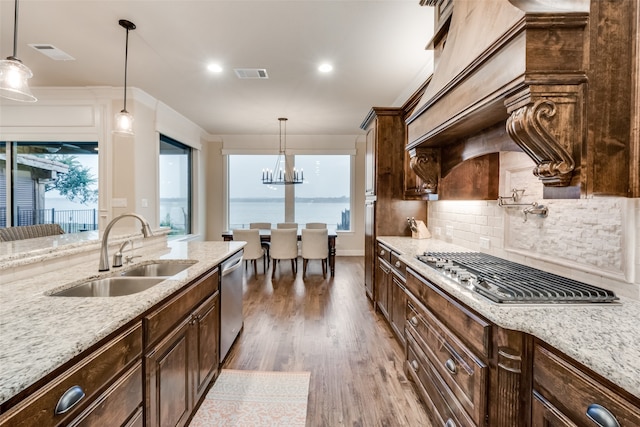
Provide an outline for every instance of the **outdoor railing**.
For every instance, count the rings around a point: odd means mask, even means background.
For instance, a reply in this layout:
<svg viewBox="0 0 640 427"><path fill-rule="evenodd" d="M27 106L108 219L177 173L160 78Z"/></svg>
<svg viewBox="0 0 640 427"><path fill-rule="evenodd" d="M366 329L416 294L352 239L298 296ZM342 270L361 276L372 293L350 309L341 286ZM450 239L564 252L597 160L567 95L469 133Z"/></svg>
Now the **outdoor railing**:
<svg viewBox="0 0 640 427"><path fill-rule="evenodd" d="M60 225L66 233L75 233L83 231L98 230L97 209L77 210L36 209L22 209L18 207L15 225L19 226L41 224L50 224L55 223ZM6 208L0 208L0 228L6 227Z"/></svg>

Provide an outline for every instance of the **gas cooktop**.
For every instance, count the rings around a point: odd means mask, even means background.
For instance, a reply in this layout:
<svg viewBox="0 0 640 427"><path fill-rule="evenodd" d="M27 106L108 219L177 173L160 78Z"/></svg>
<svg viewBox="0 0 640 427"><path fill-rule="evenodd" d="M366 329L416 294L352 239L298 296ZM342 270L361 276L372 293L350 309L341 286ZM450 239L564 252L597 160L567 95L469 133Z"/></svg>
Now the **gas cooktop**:
<svg viewBox="0 0 640 427"><path fill-rule="evenodd" d="M505 260L488 254L473 252L426 252L422 255L417 255L418 259L447 277L487 298L495 303L517 303L521 304L558 303L612 303L620 299L611 291L570 279L517 263Z"/></svg>

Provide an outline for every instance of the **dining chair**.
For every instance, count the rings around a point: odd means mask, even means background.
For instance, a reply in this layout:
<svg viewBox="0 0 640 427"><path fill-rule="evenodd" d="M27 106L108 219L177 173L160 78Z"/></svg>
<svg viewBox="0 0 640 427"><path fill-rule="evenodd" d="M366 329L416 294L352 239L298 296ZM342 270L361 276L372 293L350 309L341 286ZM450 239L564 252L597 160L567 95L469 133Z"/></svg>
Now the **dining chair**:
<svg viewBox="0 0 640 427"><path fill-rule="evenodd" d="M297 229L290 228L288 229L271 229L271 258L273 262L272 279L275 278L275 273L276 267L281 259L290 259L294 276L297 274L297 260L298 256L297 235Z"/></svg>
<svg viewBox="0 0 640 427"><path fill-rule="evenodd" d="M296 229L298 228L298 224L296 223L284 222L286 223L277 223L277 229Z"/></svg>
<svg viewBox="0 0 640 427"><path fill-rule="evenodd" d="M272 226L271 223L267 222L253 222L249 224L249 228L251 229L255 229L270 230ZM267 266L269 264L270 260L270 242L266 241L261 241L261 244L266 253L267 262Z"/></svg>
<svg viewBox="0 0 640 427"><path fill-rule="evenodd" d="M328 228L326 223L314 222L311 223L306 223L305 226L306 229L324 229Z"/></svg>
<svg viewBox="0 0 640 427"><path fill-rule="evenodd" d="M306 228L301 231L301 253L303 261L303 278L305 278L308 261L311 259L320 259L322 262L323 277L326 278L328 255L328 231L326 228L322 229L312 229Z"/></svg>
<svg viewBox="0 0 640 427"><path fill-rule="evenodd" d="M263 258L263 273L266 273L265 252L261 245L259 231L258 229L233 229L233 241L243 241L248 242L244 248L243 258L245 259L245 269L247 266L247 262L252 260L254 271L257 275L257 259L261 257Z"/></svg>

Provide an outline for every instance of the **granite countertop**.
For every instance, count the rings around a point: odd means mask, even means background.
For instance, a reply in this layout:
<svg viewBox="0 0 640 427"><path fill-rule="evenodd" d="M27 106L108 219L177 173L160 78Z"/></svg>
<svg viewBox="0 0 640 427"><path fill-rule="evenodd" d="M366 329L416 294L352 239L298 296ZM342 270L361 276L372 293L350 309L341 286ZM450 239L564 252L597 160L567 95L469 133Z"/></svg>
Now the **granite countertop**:
<svg viewBox="0 0 640 427"><path fill-rule="evenodd" d="M400 254L400 258L409 267L436 284L490 321L503 328L526 332L549 344L636 396L640 398L640 301L620 297L621 304L576 305L568 304L507 306L494 303L448 279L414 257L426 251L470 251L468 249L433 239L418 240L408 237L380 236L378 240Z"/></svg>
<svg viewBox="0 0 640 427"><path fill-rule="evenodd" d="M143 255L127 267L112 268L110 272L98 273L99 255L95 255L95 262L74 264L67 267L0 285L0 403L5 401L130 321L139 316L163 299L242 248L245 242L170 242L162 248L154 247L137 250L136 255ZM72 282L111 275L133 265L156 259L167 260L188 260L197 261L194 265L175 276L145 291L131 295L116 297L52 297L47 294L69 287Z"/></svg>

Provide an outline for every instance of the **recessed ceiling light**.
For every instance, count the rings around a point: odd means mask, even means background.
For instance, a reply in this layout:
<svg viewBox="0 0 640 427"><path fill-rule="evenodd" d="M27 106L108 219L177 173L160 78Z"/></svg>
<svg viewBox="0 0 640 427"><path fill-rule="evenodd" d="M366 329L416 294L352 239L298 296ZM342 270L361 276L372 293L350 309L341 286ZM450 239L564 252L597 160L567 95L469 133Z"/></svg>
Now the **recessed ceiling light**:
<svg viewBox="0 0 640 427"><path fill-rule="evenodd" d="M327 63L322 63L318 68L319 71L325 73L331 72L333 70L333 66L332 65Z"/></svg>
<svg viewBox="0 0 640 427"><path fill-rule="evenodd" d="M211 72L213 72L218 73L223 71L222 67L218 64L209 64L207 67L207 69Z"/></svg>

